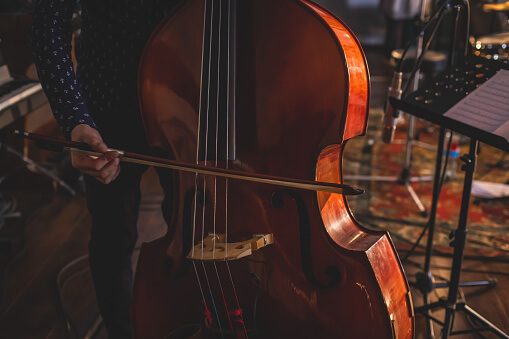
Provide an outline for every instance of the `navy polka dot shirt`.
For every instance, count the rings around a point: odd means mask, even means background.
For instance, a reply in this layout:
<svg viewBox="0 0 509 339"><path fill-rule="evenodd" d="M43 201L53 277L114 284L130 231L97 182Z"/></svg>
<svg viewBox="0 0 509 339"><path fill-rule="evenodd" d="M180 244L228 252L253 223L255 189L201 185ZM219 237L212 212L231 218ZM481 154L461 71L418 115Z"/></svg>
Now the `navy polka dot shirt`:
<svg viewBox="0 0 509 339"><path fill-rule="evenodd" d="M71 58L71 42L72 36L71 19L76 6L76 0L35 0L31 36L35 62L41 83L48 98L54 114L66 138L70 138L71 131L77 124L87 124L93 127L120 124L124 120L137 123L140 118L129 115L139 115L137 96L137 74L139 61L144 47L150 35L167 12L178 2L174 0L80 0L82 23L81 33L76 45L77 68L75 72Z"/></svg>

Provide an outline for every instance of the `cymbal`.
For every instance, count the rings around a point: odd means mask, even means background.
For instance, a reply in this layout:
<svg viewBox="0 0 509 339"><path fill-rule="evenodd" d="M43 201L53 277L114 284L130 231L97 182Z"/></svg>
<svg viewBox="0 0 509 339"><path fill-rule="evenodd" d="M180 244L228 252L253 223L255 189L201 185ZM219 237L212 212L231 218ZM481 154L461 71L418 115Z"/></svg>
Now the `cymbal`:
<svg viewBox="0 0 509 339"><path fill-rule="evenodd" d="M509 1L507 1L507 2L499 4L486 4L482 5L482 7L483 11L487 12L492 11L509 11Z"/></svg>

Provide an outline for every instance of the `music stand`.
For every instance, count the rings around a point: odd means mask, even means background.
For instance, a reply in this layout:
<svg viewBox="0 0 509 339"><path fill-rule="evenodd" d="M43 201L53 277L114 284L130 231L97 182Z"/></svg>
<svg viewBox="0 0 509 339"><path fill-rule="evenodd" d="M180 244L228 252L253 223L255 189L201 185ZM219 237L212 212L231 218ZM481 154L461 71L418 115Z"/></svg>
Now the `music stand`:
<svg viewBox="0 0 509 339"><path fill-rule="evenodd" d="M421 313L428 318L428 334L432 335L432 320L443 326L443 338L454 335L484 331L490 331L501 338L509 339L509 335L503 332L468 306L464 301L458 301L457 294L461 285L460 280L461 269L466 239L466 229L470 197L477 156L478 145L479 141L509 152L509 143L504 138L461 122L443 116L449 109L502 68L509 69L509 65L499 62L478 57L470 56L464 62L449 68L422 88L402 100L391 98L391 102L396 108L436 124L440 125L440 137L438 142L437 159L430 218L428 224L429 230L424 271L421 276L426 280L421 287L424 297L424 306L415 309L415 313ZM454 249L448 295L447 299L442 299L437 302L430 304L428 294L433 288L443 286L433 286L430 270L430 261L433 242L433 237L440 185L440 171L442 164L443 145L445 129L449 129L467 136L471 138L469 153L460 158L464 164L465 175L459 221L457 229L451 233L452 239L451 245ZM455 311L462 311L485 326L484 327L465 331L453 331L453 323ZM445 308L446 314L443 324L431 316L431 310L440 307ZM462 286L494 285L493 281L469 282Z"/></svg>

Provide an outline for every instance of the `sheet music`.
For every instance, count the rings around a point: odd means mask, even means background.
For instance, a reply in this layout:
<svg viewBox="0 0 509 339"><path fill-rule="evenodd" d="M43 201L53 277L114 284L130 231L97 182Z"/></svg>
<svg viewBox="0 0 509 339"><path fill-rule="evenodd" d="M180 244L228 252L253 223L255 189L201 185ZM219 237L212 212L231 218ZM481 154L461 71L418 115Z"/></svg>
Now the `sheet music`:
<svg viewBox="0 0 509 339"><path fill-rule="evenodd" d="M509 196L509 185L505 184L496 183L480 181L474 180L472 184L472 190L471 192L473 196L481 198L487 198L489 199L505 197Z"/></svg>
<svg viewBox="0 0 509 339"><path fill-rule="evenodd" d="M503 137L509 141L509 71L502 69L494 76L488 80L445 113L444 116L454 119L472 126Z"/></svg>

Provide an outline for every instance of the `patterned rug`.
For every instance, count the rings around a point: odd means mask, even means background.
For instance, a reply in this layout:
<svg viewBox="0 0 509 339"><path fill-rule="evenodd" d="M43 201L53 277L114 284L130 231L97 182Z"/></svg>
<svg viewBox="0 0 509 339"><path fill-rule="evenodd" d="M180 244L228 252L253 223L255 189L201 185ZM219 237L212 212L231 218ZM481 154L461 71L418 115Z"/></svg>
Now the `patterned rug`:
<svg viewBox="0 0 509 339"><path fill-rule="evenodd" d="M428 221L428 217L422 215L414 202L405 186L395 182L350 180L346 178L345 183L365 189L366 193L360 196L349 198L350 207L356 217L364 226L388 231L399 250L407 250L415 243ZM398 126L394 144L386 144L381 141L379 130L382 124L383 113L381 109L371 109L367 136L355 138L347 143L344 158L344 175L394 176L401 177L406 151L406 143L408 124L408 117ZM471 197L468 217L466 255L500 257L509 257L509 199L489 201ZM462 162L458 159L458 169L454 178L445 181L441 193L437 212L434 242L436 251L451 254L453 249L449 245L451 232L456 229L459 217L464 174L460 169ZM437 142L439 131L437 127L418 120L416 131L419 141L412 149L410 177L416 178L434 175ZM509 160L505 160L507 153L481 143L474 180L505 184L509 181ZM432 181L412 182L412 187L428 211L430 207L432 195ZM469 139L459 135L460 155L468 153ZM420 243L423 248L427 240L425 235Z"/></svg>

